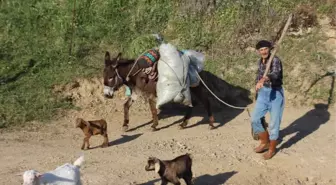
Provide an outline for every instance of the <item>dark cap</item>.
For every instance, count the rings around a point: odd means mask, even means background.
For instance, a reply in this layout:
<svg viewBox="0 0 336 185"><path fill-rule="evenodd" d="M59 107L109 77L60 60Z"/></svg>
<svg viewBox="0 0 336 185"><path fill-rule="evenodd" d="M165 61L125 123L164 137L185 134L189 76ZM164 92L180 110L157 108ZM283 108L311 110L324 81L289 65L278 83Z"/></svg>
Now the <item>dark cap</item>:
<svg viewBox="0 0 336 185"><path fill-rule="evenodd" d="M266 40L263 40L259 41L256 45L256 49L259 50L260 48L267 47L271 49L273 49L272 44L272 43Z"/></svg>

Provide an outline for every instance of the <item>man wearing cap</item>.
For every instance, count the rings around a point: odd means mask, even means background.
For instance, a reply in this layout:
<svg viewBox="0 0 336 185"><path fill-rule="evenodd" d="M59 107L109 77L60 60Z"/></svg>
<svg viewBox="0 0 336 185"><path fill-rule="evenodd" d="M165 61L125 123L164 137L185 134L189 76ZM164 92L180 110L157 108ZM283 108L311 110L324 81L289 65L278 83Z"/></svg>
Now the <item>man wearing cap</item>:
<svg viewBox="0 0 336 185"><path fill-rule="evenodd" d="M259 135L260 145L253 150L257 153L261 153L267 151L263 156L265 160L272 158L275 154L276 150L277 140L279 136L279 132L284 106L284 94L282 86L283 71L281 61L276 55L271 62L270 70L267 75L263 77L266 67L266 66L271 54L272 45L269 41L261 40L256 45L256 49L261 57L258 62L258 71L256 79L256 91L258 94L256 102L251 121L252 123L253 132ZM265 130L261 122L264 117L269 110L270 116L269 131Z"/></svg>

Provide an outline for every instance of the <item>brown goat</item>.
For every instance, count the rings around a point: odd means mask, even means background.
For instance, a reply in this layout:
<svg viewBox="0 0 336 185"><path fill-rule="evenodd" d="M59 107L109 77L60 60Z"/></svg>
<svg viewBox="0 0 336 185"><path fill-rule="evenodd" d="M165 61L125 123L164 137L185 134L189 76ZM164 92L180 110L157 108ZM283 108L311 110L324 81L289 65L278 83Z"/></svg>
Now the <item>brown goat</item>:
<svg viewBox="0 0 336 185"><path fill-rule="evenodd" d="M187 153L187 154L182 155L177 157L172 160L161 160L157 158L153 157L149 157L147 164L145 167L146 172L147 171L154 171L160 175L161 179L161 185L165 185L169 182L174 184L175 185L179 185L181 184L179 180L181 178L183 178L187 185L191 185L193 184L192 179L193 174L192 173L192 160L191 155Z"/></svg>
<svg viewBox="0 0 336 185"><path fill-rule="evenodd" d="M83 132L85 136L81 149L84 150L85 146L85 143L87 143L87 145L86 149L89 149L90 147L89 140L92 135L101 135L104 137L104 141L101 147L107 147L109 146L108 142L107 125L106 121L104 119L98 120L86 121L81 118L77 118L75 127L78 128L80 128Z"/></svg>

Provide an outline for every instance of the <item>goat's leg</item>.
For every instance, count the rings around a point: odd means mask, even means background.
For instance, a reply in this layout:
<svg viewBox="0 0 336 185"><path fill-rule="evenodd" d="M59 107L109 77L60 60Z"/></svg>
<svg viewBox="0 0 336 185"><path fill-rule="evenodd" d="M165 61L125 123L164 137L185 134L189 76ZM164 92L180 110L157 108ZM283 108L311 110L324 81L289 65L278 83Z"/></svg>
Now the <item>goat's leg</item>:
<svg viewBox="0 0 336 185"><path fill-rule="evenodd" d="M123 130L126 131L128 130L129 118L129 110L133 102L134 101L130 98L128 98L126 102L124 104L124 117Z"/></svg>
<svg viewBox="0 0 336 185"><path fill-rule="evenodd" d="M152 131L157 131L158 129L156 128L158 124L158 119L157 110L155 105L156 103L154 99L152 98L147 99L149 100L150 109L152 114L153 123L151 127Z"/></svg>
<svg viewBox="0 0 336 185"><path fill-rule="evenodd" d="M86 137L83 139L82 147L81 145L81 150L84 150L85 147Z"/></svg>
<svg viewBox="0 0 336 185"><path fill-rule="evenodd" d="M90 149L90 147L89 140L90 136L86 136L84 139L84 143L85 141L87 145L86 144L86 149Z"/></svg>
<svg viewBox="0 0 336 185"><path fill-rule="evenodd" d="M186 177L183 178L186 184L187 185L192 185L192 177L188 177L190 176Z"/></svg>
<svg viewBox="0 0 336 185"><path fill-rule="evenodd" d="M106 133L103 134L104 140L104 141L101 147L104 148L104 147L108 147L109 146L108 141L108 134Z"/></svg>
<svg viewBox="0 0 336 185"><path fill-rule="evenodd" d="M172 179L172 183L175 185L181 185L180 181L179 181L178 177L174 177L176 178Z"/></svg>
<svg viewBox="0 0 336 185"><path fill-rule="evenodd" d="M192 185L193 184L192 179L192 172L190 171L189 173L185 174L185 176L183 178L186 183L186 185Z"/></svg>
<svg viewBox="0 0 336 185"><path fill-rule="evenodd" d="M168 183L168 182L165 178L161 178L161 185L167 185Z"/></svg>

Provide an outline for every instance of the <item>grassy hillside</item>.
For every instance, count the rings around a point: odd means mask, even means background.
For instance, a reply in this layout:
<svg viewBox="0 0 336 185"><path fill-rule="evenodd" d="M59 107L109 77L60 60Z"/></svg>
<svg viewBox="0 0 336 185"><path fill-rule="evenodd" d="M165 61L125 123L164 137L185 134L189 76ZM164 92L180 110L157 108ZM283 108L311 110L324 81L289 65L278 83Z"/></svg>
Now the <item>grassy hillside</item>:
<svg viewBox="0 0 336 185"><path fill-rule="evenodd" d="M270 1L258 0L253 1L245 0L230 1L212 0L197 1L193 0L86 0L76 1L74 27L72 27L73 17L74 0L31 0L27 1L17 0L2 0L0 5L0 127L32 120L44 120L52 117L58 109L72 108L71 102L55 96L52 92L52 87L57 84L61 84L69 82L76 77L85 77L100 74L103 66L103 56L105 49L115 53L120 51L124 52L124 56L135 58L145 50L155 46L155 42L149 35L153 33L162 33L166 40L182 48L200 49L204 50L207 56L206 66L208 70L231 83L249 89L253 88L257 55L247 49L254 46L256 41L261 38L272 39L275 35L281 24L296 7L301 4L309 4L317 14L333 15L335 11L336 0L274 0ZM335 59L326 52L322 43L324 36L320 34L318 27L314 27L311 32L303 37L286 37L281 50L278 55L283 59L285 71L285 89L294 94L300 94L308 88L307 84L326 71L333 63ZM330 86L319 82L309 93L310 98L327 100L329 94Z"/></svg>

